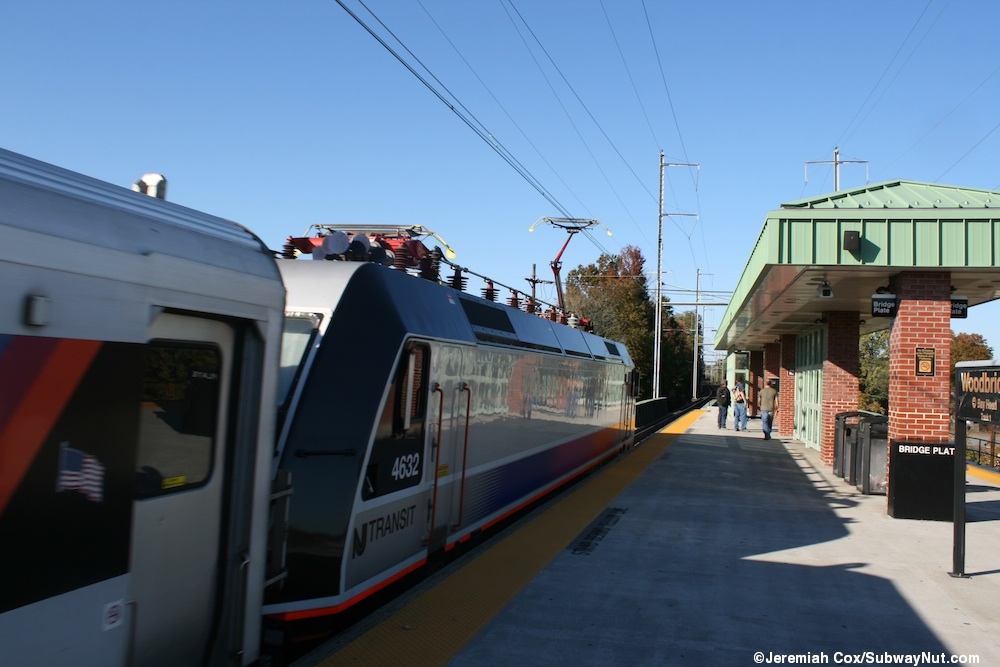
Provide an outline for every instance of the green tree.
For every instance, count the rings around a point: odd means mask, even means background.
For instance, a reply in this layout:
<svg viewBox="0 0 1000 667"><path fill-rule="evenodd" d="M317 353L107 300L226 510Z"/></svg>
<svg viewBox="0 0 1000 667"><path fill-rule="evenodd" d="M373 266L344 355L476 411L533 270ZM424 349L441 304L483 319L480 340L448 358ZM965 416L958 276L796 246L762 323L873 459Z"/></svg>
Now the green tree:
<svg viewBox="0 0 1000 667"><path fill-rule="evenodd" d="M651 396L651 388L654 309L649 298L644 270L645 261L639 249L633 246L626 246L619 255L602 254L595 264L577 267L567 274L565 293L566 306L569 311L591 320L596 332L606 337L623 342L640 373L641 382L641 396Z"/></svg>
<svg viewBox="0 0 1000 667"><path fill-rule="evenodd" d="M645 260L637 247L626 246L619 255L602 254L595 264L577 267L567 275L565 297L567 310L591 320L597 333L624 342L640 374L640 398L652 397L653 355L653 331L655 323L655 303L649 296L648 284L644 272ZM681 405L689 401L691 389L693 311L675 316L668 300L664 299L662 314L660 385L660 395L668 400L670 405Z"/></svg>
<svg viewBox="0 0 1000 667"><path fill-rule="evenodd" d="M686 311L676 315L665 303L663 312L664 338L661 344L661 391L663 396L667 398L670 406L680 406L690 401L692 390L694 328L698 327L699 340L702 340L702 331L694 311ZM698 358L699 375L705 369L700 348ZM697 392L701 392L700 381Z"/></svg>
<svg viewBox="0 0 1000 667"><path fill-rule="evenodd" d="M889 330L885 329L860 337L859 344L860 376L859 381L859 405L860 409L883 414L887 414L888 410L889 362Z"/></svg>
<svg viewBox="0 0 1000 667"><path fill-rule="evenodd" d="M860 373L859 382L859 405L861 409L887 414L889 406L888 386L889 382L889 330L882 330L862 337L859 342ZM960 361L988 360L992 358L993 351L981 334L952 333L951 344L951 377L953 377L955 364Z"/></svg>
<svg viewBox="0 0 1000 667"><path fill-rule="evenodd" d="M950 380L953 386L955 365L961 361L992 360L994 351L981 334L972 334L962 333L956 334L952 331L951 346L951 369ZM976 427L981 435L984 431L989 437L989 448L984 451L981 446L967 451L967 459L993 466L998 465L991 453L996 451L995 443L997 439L998 425L980 424ZM955 389L952 385L951 390L952 397L955 395ZM952 401L952 416L954 416L954 401Z"/></svg>

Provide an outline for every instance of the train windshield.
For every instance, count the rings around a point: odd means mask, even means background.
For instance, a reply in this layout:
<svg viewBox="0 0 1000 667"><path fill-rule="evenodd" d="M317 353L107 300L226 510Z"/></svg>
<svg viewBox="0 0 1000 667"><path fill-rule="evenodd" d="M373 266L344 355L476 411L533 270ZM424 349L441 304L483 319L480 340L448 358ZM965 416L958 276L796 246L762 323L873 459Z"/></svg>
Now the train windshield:
<svg viewBox="0 0 1000 667"><path fill-rule="evenodd" d="M284 319L281 348L278 384L278 403L282 417L287 411L295 387L302 374L304 365L317 334L322 317L317 313L287 312Z"/></svg>

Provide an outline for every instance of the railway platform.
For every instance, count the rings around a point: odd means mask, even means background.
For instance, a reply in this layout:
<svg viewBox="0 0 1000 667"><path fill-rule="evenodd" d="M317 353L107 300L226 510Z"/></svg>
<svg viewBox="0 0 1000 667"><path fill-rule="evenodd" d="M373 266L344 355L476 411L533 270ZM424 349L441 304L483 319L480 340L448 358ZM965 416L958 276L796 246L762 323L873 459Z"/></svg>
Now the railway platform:
<svg viewBox="0 0 1000 667"><path fill-rule="evenodd" d="M974 470L967 476L966 578L952 577L952 523L889 518L885 496L862 495L820 463L818 452L780 434L765 442L757 420L744 432L717 429L714 410L692 412L424 583L360 624L299 660L295 665L539 665L844 664L1000 664L1000 475Z"/></svg>

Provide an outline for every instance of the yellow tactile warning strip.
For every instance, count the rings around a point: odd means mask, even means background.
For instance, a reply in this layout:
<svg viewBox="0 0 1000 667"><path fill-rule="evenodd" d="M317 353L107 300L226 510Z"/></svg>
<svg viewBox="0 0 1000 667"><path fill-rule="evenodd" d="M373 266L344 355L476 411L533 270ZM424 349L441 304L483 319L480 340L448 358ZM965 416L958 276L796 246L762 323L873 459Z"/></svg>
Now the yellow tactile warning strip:
<svg viewBox="0 0 1000 667"><path fill-rule="evenodd" d="M401 664L443 665L469 641L526 585L599 516L606 507L653 462L658 459L669 444L703 413L695 409L675 421L605 469L598 472L538 516L476 557L447 578L318 664L322 665L365 664L386 665Z"/></svg>
<svg viewBox="0 0 1000 667"><path fill-rule="evenodd" d="M968 465L967 470L968 474L975 477L989 481L996 484L1000 484L1000 472L973 465Z"/></svg>

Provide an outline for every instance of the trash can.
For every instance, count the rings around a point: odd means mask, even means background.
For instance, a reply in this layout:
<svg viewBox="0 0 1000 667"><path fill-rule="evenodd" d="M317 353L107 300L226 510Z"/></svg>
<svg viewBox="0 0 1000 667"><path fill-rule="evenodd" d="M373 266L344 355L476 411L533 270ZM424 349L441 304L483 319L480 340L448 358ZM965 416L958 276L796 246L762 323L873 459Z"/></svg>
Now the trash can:
<svg viewBox="0 0 1000 667"><path fill-rule="evenodd" d="M887 487L888 429L887 420L883 417L879 419L861 417L858 428L858 444L856 450L859 458L856 467L857 473L856 488L864 494L873 495L885 495Z"/></svg>
<svg viewBox="0 0 1000 667"><path fill-rule="evenodd" d="M888 419L883 415L867 411L850 411L837 414L835 420L834 460L833 467L834 474L853 485L857 483L859 472L857 465L858 457L857 448L858 442L859 424L862 419L883 420Z"/></svg>
<svg viewBox="0 0 1000 667"><path fill-rule="evenodd" d="M835 430L834 449L833 472L837 477L844 478L843 465L843 458L846 415L850 413L838 413L835 417Z"/></svg>
<svg viewBox="0 0 1000 667"><path fill-rule="evenodd" d="M953 521L955 480L954 473L956 448L953 442L918 442L892 441L889 453L888 514L895 518L903 518L946 521Z"/></svg>

